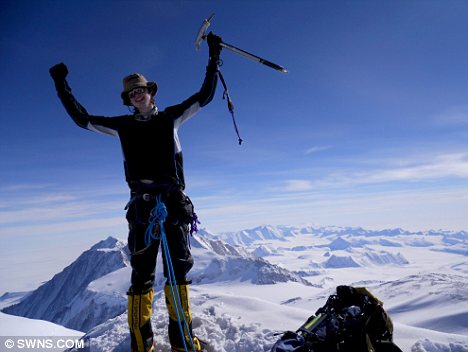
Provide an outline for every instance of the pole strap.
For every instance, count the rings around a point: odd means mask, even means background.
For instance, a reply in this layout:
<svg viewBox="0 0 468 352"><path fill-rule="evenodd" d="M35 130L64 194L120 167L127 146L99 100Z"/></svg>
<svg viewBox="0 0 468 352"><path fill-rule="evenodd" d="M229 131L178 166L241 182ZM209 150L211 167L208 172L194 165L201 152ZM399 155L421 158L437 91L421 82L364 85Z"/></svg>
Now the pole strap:
<svg viewBox="0 0 468 352"><path fill-rule="evenodd" d="M218 67L218 74L224 89L223 96L223 100L226 98L227 102L228 109L232 117L234 128L238 138L238 141L239 145L242 145L243 140L240 136L239 130L236 121L234 113L234 105L230 97L227 86L226 82L221 72Z"/></svg>

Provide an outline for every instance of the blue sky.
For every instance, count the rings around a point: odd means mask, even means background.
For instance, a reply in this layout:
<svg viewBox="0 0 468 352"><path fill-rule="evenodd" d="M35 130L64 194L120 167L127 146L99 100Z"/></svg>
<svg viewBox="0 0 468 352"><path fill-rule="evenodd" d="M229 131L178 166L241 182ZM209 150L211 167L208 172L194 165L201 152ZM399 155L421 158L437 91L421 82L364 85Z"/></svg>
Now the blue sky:
<svg viewBox="0 0 468 352"><path fill-rule="evenodd" d="M122 1L41 1L5 0L0 3L1 74L0 135L0 237L2 241L0 275L5 278L12 263L23 269L35 264L45 277L94 242L112 234L125 240L127 229L123 209L128 197L118 139L79 129L69 118L57 98L48 70L54 63L66 62L70 72L68 79L76 97L93 114L112 116L128 112L120 102L121 77L136 71L159 83L156 102L160 109L182 101L200 88L207 59L206 44L196 53L193 41L204 17L216 13L210 29L228 42L285 66L290 72L283 74L224 50L222 71L228 83L244 145L239 147L219 84L215 100L179 130L185 159L187 192L194 201L203 226L212 231L231 231L263 224L361 226L372 229L401 227L410 230L440 229L468 230L468 20L468 1Z"/></svg>

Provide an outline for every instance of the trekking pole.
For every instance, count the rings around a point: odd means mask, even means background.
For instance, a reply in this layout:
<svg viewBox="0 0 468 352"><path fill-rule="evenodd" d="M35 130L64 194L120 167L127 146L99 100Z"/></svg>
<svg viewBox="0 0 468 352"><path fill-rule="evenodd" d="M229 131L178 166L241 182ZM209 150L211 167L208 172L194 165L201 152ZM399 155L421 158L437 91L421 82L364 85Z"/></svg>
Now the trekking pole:
<svg viewBox="0 0 468 352"><path fill-rule="evenodd" d="M248 52L233 45L225 43L226 42L221 41L220 46L229 50L235 53L243 56L251 60L262 64L281 72L286 73L289 71L282 66L281 66L270 61ZM195 46L198 51L202 40L206 40L206 32L211 23L211 21L214 16L214 13L207 19L205 19L197 35L195 42Z"/></svg>

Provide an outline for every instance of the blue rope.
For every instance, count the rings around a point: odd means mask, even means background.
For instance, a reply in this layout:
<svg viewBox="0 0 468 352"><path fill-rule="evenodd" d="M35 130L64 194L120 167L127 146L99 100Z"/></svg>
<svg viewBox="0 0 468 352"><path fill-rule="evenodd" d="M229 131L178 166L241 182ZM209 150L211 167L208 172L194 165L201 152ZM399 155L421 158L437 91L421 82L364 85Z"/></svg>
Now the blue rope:
<svg viewBox="0 0 468 352"><path fill-rule="evenodd" d="M163 223L166 219L168 215L167 209L165 205L161 200L160 194L156 199L156 206L151 210L149 220L149 224L146 229L144 237L145 245L147 248L151 243L151 239L157 240L161 239L160 233L164 232ZM160 231L158 231L156 227L159 227Z"/></svg>
<svg viewBox="0 0 468 352"><path fill-rule="evenodd" d="M190 333L189 326L183 313L183 308L177 284L167 239L163 224L167 218L168 212L166 206L161 200L161 196L159 194L156 199L156 206L152 210L150 214L150 222L145 233L145 242L146 246L150 245L152 239L161 240L163 250L168 274L168 278L172 299L175 305L175 309L178 321L179 328L184 345L185 352L189 352L186 342L185 335L183 330L182 321L183 321L189 340L190 340L193 351L196 352L193 340ZM158 224L160 232L154 230Z"/></svg>
<svg viewBox="0 0 468 352"><path fill-rule="evenodd" d="M188 352L181 322L183 321L187 334L188 338L191 343L191 346L194 352L196 351L192 337L190 333L189 326L184 314L183 313L182 303L180 298L180 294L178 289L174 271L169 251L167 240L164 232L162 235L162 243L166 253L165 258L167 267L170 269L171 274L168 274L169 278L172 298L175 303L178 320L179 327L186 351Z"/></svg>

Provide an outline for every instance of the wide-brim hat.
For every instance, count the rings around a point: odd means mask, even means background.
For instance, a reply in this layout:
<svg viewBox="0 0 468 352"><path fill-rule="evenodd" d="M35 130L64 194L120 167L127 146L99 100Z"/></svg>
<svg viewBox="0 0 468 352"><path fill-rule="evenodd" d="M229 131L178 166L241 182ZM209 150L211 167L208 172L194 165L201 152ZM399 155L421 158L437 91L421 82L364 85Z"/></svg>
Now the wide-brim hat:
<svg viewBox="0 0 468 352"><path fill-rule="evenodd" d="M134 73L124 77L123 82L123 90L121 94L122 99L124 105L131 106L130 98L128 97L128 93L133 89L142 87L147 88L152 97L155 95L158 89L156 82L148 82L144 76L138 73Z"/></svg>

